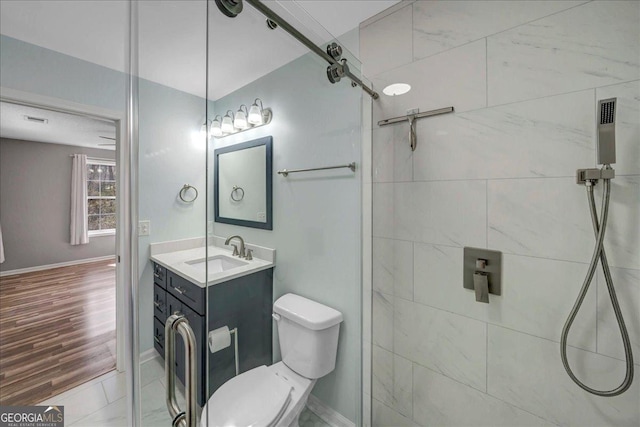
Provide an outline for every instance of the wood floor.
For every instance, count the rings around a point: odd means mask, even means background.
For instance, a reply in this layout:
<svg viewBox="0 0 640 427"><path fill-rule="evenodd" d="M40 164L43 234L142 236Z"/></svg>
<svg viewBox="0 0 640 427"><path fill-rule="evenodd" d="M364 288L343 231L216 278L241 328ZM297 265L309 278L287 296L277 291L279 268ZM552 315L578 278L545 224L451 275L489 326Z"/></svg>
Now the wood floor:
<svg viewBox="0 0 640 427"><path fill-rule="evenodd" d="M115 369L115 265L113 259L0 278L0 405L33 405Z"/></svg>

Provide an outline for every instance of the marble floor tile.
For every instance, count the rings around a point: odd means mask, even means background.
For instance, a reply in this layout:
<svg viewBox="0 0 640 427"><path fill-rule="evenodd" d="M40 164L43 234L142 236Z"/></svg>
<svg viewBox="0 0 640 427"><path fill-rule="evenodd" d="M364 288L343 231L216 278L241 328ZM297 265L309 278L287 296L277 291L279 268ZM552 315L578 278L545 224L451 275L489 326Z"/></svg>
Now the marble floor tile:
<svg viewBox="0 0 640 427"><path fill-rule="evenodd" d="M474 389L418 365L414 365L414 419L424 426L454 427L465 426L482 427L480 426L495 427L529 426L534 427L553 426L556 425L487 394Z"/></svg>
<svg viewBox="0 0 640 427"><path fill-rule="evenodd" d="M409 418L402 415L373 398L372 400L372 425L375 427L420 427L420 425Z"/></svg>
<svg viewBox="0 0 640 427"><path fill-rule="evenodd" d="M486 107L486 45L485 40L480 40L450 50L377 75L371 79L375 88L381 89L392 83L402 82L410 85L411 89L408 93L394 97L379 108L374 108L373 120L375 124L380 120L405 115L407 110L418 108L421 112L453 106L456 112L461 112ZM400 126L408 129L406 122L389 126Z"/></svg>
<svg viewBox="0 0 640 427"><path fill-rule="evenodd" d="M393 297L379 292L374 292L373 295L373 312L372 310L373 320L372 343L390 351L393 351L393 341L394 303Z"/></svg>
<svg viewBox="0 0 640 427"><path fill-rule="evenodd" d="M412 12L412 7L405 7L393 13L360 29L360 59L363 66L362 71L365 76L371 77L388 70L412 62L412 32L411 28Z"/></svg>
<svg viewBox="0 0 640 427"><path fill-rule="evenodd" d="M413 180L412 152L410 147L409 132L408 126L396 125L389 125L373 130L372 141L372 176L373 182L398 182L409 181Z"/></svg>
<svg viewBox="0 0 640 427"><path fill-rule="evenodd" d="M409 300L413 300L413 243L411 242L380 238L374 238L373 243L373 282L374 290L391 295Z"/></svg>
<svg viewBox="0 0 640 427"><path fill-rule="evenodd" d="M413 154L414 180L491 179L538 177L573 177L577 168L595 167L594 117L595 110L593 89L472 111L434 117L416 122L419 138L419 148Z"/></svg>
<svg viewBox="0 0 640 427"><path fill-rule="evenodd" d="M64 407L65 424L70 425L102 408L109 404L101 383L95 383L88 387L78 387L66 392L64 398L54 397L46 401L41 403L41 405L59 405Z"/></svg>
<svg viewBox="0 0 640 427"><path fill-rule="evenodd" d="M482 391L486 390L486 324L476 320L422 305L396 298L394 302L394 315L393 344L394 352L400 356Z"/></svg>
<svg viewBox="0 0 640 427"><path fill-rule="evenodd" d="M595 242L585 188L576 184L574 178L547 178L488 181L489 247L509 253L585 263L590 262ZM637 226L637 220L640 216L640 176L620 176L612 180L609 214L605 238L605 247L610 265L615 267L640 269L640 230ZM598 183L595 190L597 207L600 212L602 184Z"/></svg>
<svg viewBox="0 0 640 427"><path fill-rule="evenodd" d="M404 183L380 183L374 185L374 236L410 241L457 246L485 247L486 243L486 194L487 186L485 181L462 181L412 182Z"/></svg>
<svg viewBox="0 0 640 427"><path fill-rule="evenodd" d="M565 371L560 358L559 344L548 340L542 339L496 326L490 325L488 344L488 393L500 399L561 426L636 426L640 424L640 383L636 381L624 394L614 397L603 398L589 394L574 384ZM569 362L577 377L588 385L599 389L608 390L616 387L624 377L624 362L605 356L569 347L568 352Z"/></svg>
<svg viewBox="0 0 640 427"><path fill-rule="evenodd" d="M457 1L418 1L413 4L413 29L414 43L413 50L415 59L423 58L508 29L583 3L585 1L548 1L544 2L532 1L494 1L465 2Z"/></svg>
<svg viewBox="0 0 640 427"><path fill-rule="evenodd" d="M637 51L637 45L640 38L640 27L637 23L640 12L640 3L632 1L593 1L487 38L488 95L489 105L496 105L635 80L640 76L640 57L628 53Z"/></svg>
<svg viewBox="0 0 640 427"><path fill-rule="evenodd" d="M586 264L503 254L502 295L489 295L490 304L476 303L474 292L463 288L463 249L443 246L416 243L414 264L415 290L414 301L423 304L559 342L562 326L576 299L588 267ZM594 286L587 296L572 328L569 341L572 345L592 351L596 350L596 291Z"/></svg>
<svg viewBox="0 0 640 427"><path fill-rule="evenodd" d="M103 381L102 383L107 399L109 403L113 403L126 395L126 373L119 373L119 374Z"/></svg>
<svg viewBox="0 0 640 427"><path fill-rule="evenodd" d="M616 294L625 322L631 343L635 364L640 366L640 270L612 268L611 273ZM624 360L625 356L619 327L615 317L604 276L600 266L597 273L598 301L598 338L597 353Z"/></svg>
<svg viewBox="0 0 640 427"><path fill-rule="evenodd" d="M374 345L373 352L372 389L372 396L399 413L408 417L412 416L412 396L413 384L412 363L408 360L401 357Z"/></svg>

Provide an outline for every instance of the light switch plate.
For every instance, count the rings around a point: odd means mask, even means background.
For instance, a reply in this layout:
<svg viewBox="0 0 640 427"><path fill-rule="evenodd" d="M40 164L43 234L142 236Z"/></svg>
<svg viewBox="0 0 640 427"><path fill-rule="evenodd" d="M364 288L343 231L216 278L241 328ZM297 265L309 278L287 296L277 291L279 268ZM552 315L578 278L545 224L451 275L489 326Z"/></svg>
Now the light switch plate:
<svg viewBox="0 0 640 427"><path fill-rule="evenodd" d="M139 220L138 231L138 236L149 236L150 234L150 220L141 220L140 222Z"/></svg>
<svg viewBox="0 0 640 427"><path fill-rule="evenodd" d="M463 287L467 289L474 290L474 282L473 277L476 272L487 273L489 285L488 288L490 294L501 295L502 279L502 252L480 248L464 247L463 270ZM486 267L482 269L476 267L476 259L487 260Z"/></svg>

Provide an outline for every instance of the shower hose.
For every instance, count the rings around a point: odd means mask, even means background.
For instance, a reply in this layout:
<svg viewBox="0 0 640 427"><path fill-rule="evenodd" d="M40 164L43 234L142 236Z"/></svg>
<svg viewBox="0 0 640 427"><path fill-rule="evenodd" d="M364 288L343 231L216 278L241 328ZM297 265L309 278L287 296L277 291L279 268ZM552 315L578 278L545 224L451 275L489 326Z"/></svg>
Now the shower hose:
<svg viewBox="0 0 640 427"><path fill-rule="evenodd" d="M610 194L610 179L604 179L604 196L602 201L601 218L599 223L594 197L593 189L597 181L589 180L585 181L593 227L596 238L596 244L589 267L588 271L577 299L562 330L561 343L561 357L565 369L572 380L583 389L592 394L605 397L612 397L622 394L631 386L634 373L634 365L631 345L622 313L616 295L603 244L607 222ZM572 371L567 358L567 337L572 324L583 302L593 278L597 264L600 258L609 295L622 338L624 348L626 364L626 373L623 382L616 388L604 391L591 388L580 381Z"/></svg>

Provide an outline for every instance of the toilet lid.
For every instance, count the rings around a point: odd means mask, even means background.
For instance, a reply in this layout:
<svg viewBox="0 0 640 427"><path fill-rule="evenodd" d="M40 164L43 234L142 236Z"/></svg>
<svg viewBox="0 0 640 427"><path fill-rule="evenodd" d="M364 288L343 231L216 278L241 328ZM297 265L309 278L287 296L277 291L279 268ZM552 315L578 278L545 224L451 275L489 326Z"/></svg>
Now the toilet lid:
<svg viewBox="0 0 640 427"><path fill-rule="evenodd" d="M263 365L241 374L224 383L207 402L209 426L230 427L266 427L274 425L281 417L290 401L292 387L284 380Z"/></svg>

